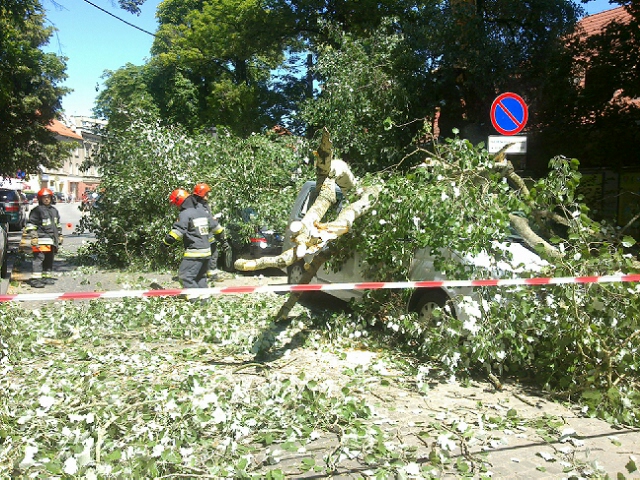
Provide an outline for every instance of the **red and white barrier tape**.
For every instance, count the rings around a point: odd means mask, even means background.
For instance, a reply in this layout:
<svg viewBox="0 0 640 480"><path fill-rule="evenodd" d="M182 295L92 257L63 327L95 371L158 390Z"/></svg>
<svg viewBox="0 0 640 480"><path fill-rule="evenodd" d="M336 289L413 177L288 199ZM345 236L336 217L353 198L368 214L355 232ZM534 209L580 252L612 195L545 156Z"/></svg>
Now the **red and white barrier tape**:
<svg viewBox="0 0 640 480"><path fill-rule="evenodd" d="M42 293L34 294L10 294L0 295L0 302L24 301L82 300L109 299L131 297L165 297L182 295L203 297L215 295L260 293L273 292L299 292L343 290L439 288L444 287L481 287L526 285L530 286L543 285L633 282L640 282L640 274L592 276L576 277L539 277L520 279L500 279L436 281L373 282L355 283L279 285L214 287L203 289L124 290L116 291L92 292Z"/></svg>

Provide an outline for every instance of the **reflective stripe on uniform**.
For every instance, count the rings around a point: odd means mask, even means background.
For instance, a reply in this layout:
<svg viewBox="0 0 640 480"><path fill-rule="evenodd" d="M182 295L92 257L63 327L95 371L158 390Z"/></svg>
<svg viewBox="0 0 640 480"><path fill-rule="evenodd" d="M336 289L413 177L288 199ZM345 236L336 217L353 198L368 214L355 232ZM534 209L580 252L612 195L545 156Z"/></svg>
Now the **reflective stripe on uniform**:
<svg viewBox="0 0 640 480"><path fill-rule="evenodd" d="M168 234L177 240L178 240L182 238L182 234L179 231L175 230L172 229Z"/></svg>
<svg viewBox="0 0 640 480"><path fill-rule="evenodd" d="M213 232L214 235L218 235L224 231L224 228L220 225L218 225L218 229L217 227Z"/></svg>
<svg viewBox="0 0 640 480"><path fill-rule="evenodd" d="M212 249L209 248L205 249L191 249L185 250L184 257L189 258L202 258L209 257L211 254L211 250Z"/></svg>

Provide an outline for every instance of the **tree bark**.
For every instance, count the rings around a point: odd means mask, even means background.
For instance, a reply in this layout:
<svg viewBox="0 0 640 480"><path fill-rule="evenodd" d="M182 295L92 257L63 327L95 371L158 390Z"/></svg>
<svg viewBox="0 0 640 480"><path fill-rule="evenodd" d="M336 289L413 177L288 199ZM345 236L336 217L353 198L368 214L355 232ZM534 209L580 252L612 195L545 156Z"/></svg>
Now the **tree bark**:
<svg viewBox="0 0 640 480"><path fill-rule="evenodd" d="M551 257L557 259L562 258L562 254L557 249L535 233L530 227L527 219L518 216L513 214L509 214L510 223L517 232L531 248L535 248L539 244L543 245L546 253Z"/></svg>

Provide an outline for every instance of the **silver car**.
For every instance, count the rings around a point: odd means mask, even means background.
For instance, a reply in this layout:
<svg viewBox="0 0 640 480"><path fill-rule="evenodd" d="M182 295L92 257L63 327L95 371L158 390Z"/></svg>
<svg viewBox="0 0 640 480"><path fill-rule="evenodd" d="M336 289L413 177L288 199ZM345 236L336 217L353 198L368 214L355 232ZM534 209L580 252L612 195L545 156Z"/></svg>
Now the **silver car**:
<svg viewBox="0 0 640 480"><path fill-rule="evenodd" d="M512 262L497 262L488 255L462 256L452 251L440 251L441 256L454 259L462 264L482 268L497 274L516 276L525 272L538 272L548 263L521 244L514 241L496 243L497 247L510 252L512 256ZM424 318L431 318L435 308L443 308L453 304L452 314L461 319L465 319L466 315L460 307L459 299L474 296L474 287L418 288L412 293L407 306L408 311L417 313ZM337 272L321 266L312 283L356 283L378 281L365 275L360 255L357 252L343 264ZM407 277L411 281L441 281L448 279L434 267L434 257L428 249L418 249L411 264ZM312 203L316 182L310 181L304 184L290 212L289 223L301 220ZM291 265L287 268L288 284L298 284L304 272L304 263L311 260L307 258ZM364 290L327 290L326 293L346 301L362 297ZM292 247L291 232L288 227L284 237L283 251ZM336 186L338 198L335 210L340 210L342 194Z"/></svg>

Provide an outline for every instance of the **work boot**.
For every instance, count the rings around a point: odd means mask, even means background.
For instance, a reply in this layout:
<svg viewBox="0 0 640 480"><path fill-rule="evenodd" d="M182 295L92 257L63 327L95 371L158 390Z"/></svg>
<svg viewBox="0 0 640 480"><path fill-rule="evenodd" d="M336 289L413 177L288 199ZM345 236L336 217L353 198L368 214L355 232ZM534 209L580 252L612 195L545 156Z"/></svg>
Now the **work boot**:
<svg viewBox="0 0 640 480"><path fill-rule="evenodd" d="M44 288L45 286L45 284L42 279L31 279L29 283L34 288Z"/></svg>
<svg viewBox="0 0 640 480"><path fill-rule="evenodd" d="M55 284L56 280L55 278L49 277L44 277L43 276L42 281L45 285L51 285Z"/></svg>
<svg viewBox="0 0 640 480"><path fill-rule="evenodd" d="M212 270L208 270L207 272L207 275L208 279L213 281L218 280L219 280L220 276L220 270L216 269Z"/></svg>

